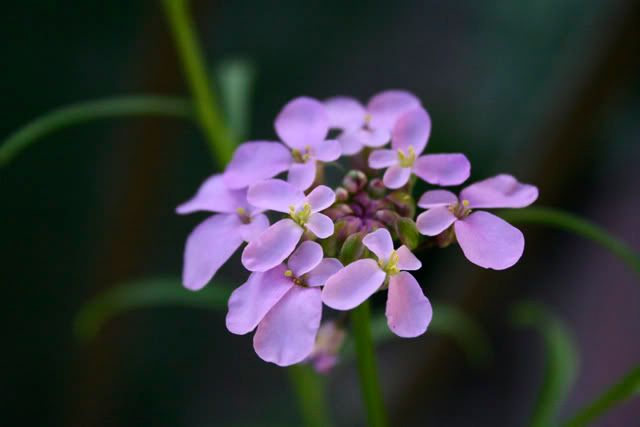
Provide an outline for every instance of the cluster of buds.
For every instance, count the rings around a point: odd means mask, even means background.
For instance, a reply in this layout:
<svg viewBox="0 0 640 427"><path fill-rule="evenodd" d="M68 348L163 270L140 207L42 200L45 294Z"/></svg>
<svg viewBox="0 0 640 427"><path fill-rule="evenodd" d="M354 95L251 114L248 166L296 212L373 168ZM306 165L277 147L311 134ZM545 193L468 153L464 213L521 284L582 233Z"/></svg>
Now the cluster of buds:
<svg viewBox="0 0 640 427"><path fill-rule="evenodd" d="M197 290L208 284L222 265L246 242L241 258L243 266L250 272L247 281L236 289L229 300L226 326L234 334L254 333L254 349L261 359L283 366L309 361L322 372L334 365L345 333L335 322L322 324L323 306L342 311L352 310L378 291L387 291L386 317L390 329L400 337L417 337L426 331L432 316L432 307L412 273L423 265L413 253L427 247L442 247L458 243L467 259L480 267L501 270L514 265L522 255L525 241L521 232L497 216L477 209L525 207L537 200L537 187L520 183L510 175L499 175L470 185L460 192L460 197L445 189L428 189L416 202L412 194L417 178L434 186L458 186L470 176L470 162L462 153L424 154L431 132L431 119L414 94L390 89L375 96L364 106L353 98L337 97L322 102L308 97L295 98L284 107L275 120L275 129L280 141L249 141L238 147L224 172L206 179L194 197L176 209L182 214L203 210L216 213L197 226L187 239L184 259L183 282L188 289ZM324 166L345 156L353 167L334 191L324 184ZM338 136L333 139L326 139L332 129ZM266 212L273 212L272 225ZM286 180L277 177L286 172ZM425 210L416 216L418 207Z"/></svg>

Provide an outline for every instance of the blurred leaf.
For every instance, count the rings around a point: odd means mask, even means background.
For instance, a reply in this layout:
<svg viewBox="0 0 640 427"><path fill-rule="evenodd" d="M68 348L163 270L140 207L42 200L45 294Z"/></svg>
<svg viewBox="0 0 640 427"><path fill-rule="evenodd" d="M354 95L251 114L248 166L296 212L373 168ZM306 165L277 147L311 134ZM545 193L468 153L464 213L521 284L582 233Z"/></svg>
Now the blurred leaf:
<svg viewBox="0 0 640 427"><path fill-rule="evenodd" d="M543 338L545 350L545 370L543 383L538 395L536 405L529 424L533 427L547 427L557 425L558 410L567 397L576 377L578 365L578 357L575 342L570 332L561 321L546 310L542 305L531 302L522 302L513 307L512 314L513 321L516 325L535 329Z"/></svg>
<svg viewBox="0 0 640 427"><path fill-rule="evenodd" d="M311 366L307 364L297 364L287 368L292 386L299 401L298 403L303 421L304 427L330 427L332 424L329 418L328 405L326 400L324 378L317 374Z"/></svg>
<svg viewBox="0 0 640 427"><path fill-rule="evenodd" d="M456 307L446 304L433 304L434 315L426 333L440 334L450 338L463 349L469 363L477 367L487 365L492 355L490 340L485 330L472 318ZM371 325L373 340L377 346L399 338L389 330L385 316L377 316L372 319ZM353 341L349 339L345 342L343 353L345 359L352 357L354 352Z"/></svg>
<svg viewBox="0 0 640 427"><path fill-rule="evenodd" d="M526 224L535 223L542 224L568 231L594 241L617 256L640 276L640 255L620 240L610 234L598 226L586 220L572 214L555 209L543 207L531 207L522 209L504 210L499 213L502 218L514 224Z"/></svg>
<svg viewBox="0 0 640 427"><path fill-rule="evenodd" d="M627 400L640 395L640 366L636 366L634 369L623 377L614 385L606 391L589 405L583 409L573 418L561 426L563 427L578 427L587 426L608 411Z"/></svg>
<svg viewBox="0 0 640 427"><path fill-rule="evenodd" d="M246 59L234 59L224 61L217 66L215 71L216 79L213 80L217 82L220 91L222 108L225 114L227 124L233 131L237 141L241 142L247 139L249 135L251 123L251 104L254 84L256 76L256 69L253 63Z"/></svg>
<svg viewBox="0 0 640 427"><path fill-rule="evenodd" d="M178 278L149 278L123 284L108 290L94 298L81 309L76 318L75 327L75 332L78 337L84 340L94 337L108 320L127 311L144 308L173 306L177 306L226 310L230 290L217 284L211 284L202 290L197 292L190 291L184 288Z"/></svg>
<svg viewBox="0 0 640 427"><path fill-rule="evenodd" d="M123 96L84 102L58 108L35 119L13 133L0 145L0 166L6 165L9 161L23 150L51 133L70 126L105 118L149 115L193 118L193 110L188 100L176 97L142 95L140 96Z"/></svg>

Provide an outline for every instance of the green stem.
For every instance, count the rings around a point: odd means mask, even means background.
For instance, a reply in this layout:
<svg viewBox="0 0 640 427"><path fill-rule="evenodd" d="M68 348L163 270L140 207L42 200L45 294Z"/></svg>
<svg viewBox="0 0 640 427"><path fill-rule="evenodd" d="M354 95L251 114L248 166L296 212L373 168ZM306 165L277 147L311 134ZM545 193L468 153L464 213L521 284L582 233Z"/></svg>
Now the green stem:
<svg viewBox="0 0 640 427"><path fill-rule="evenodd" d="M300 364L289 367L288 370L290 381L297 395L299 407L303 421L303 425L307 427L328 427L332 424L329 417L328 406L326 400L324 382L322 378L307 364Z"/></svg>
<svg viewBox="0 0 640 427"><path fill-rule="evenodd" d="M169 116L185 118L192 117L193 113L190 103L184 99L175 97L159 96L141 96L120 96L78 103L56 109L31 121L8 137L0 148L0 166L4 166L19 153L42 138L58 130L81 123L106 118L140 115L148 115Z"/></svg>
<svg viewBox="0 0 640 427"><path fill-rule="evenodd" d="M574 418L563 424L563 427L581 427L589 424L615 406L640 393L640 366L637 366L629 373L623 377L623 378L585 408L580 411Z"/></svg>
<svg viewBox="0 0 640 427"><path fill-rule="evenodd" d="M189 8L188 0L164 0L165 12L168 18L173 34L178 52L183 66L184 72L192 94L198 119L209 145L212 154L218 166L224 168L232 156L234 144L231 134L224 122L215 98L215 94L208 78L202 52L196 36Z"/></svg>
<svg viewBox="0 0 640 427"><path fill-rule="evenodd" d="M371 333L370 310L369 301L367 300L351 312L351 322L354 339L362 394L367 412L368 423L370 427L385 427L387 424L383 398L379 384L375 358L373 342Z"/></svg>

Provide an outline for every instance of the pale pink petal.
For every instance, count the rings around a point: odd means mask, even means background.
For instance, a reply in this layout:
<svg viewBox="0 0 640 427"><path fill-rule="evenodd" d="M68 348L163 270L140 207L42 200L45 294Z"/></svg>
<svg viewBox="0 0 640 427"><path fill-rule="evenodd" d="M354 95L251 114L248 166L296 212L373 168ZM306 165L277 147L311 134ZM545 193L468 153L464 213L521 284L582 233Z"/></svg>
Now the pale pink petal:
<svg viewBox="0 0 640 427"><path fill-rule="evenodd" d="M362 241L365 246L378 257L378 259L386 261L394 250L392 237L386 228L380 228L366 235Z"/></svg>
<svg viewBox="0 0 640 427"><path fill-rule="evenodd" d="M394 126L397 119L403 113L411 110L420 106L420 100L409 92L401 90L388 90L377 94L371 98L367 106L367 110L371 117L369 125L372 129L385 129L390 131Z"/></svg>
<svg viewBox="0 0 640 427"><path fill-rule="evenodd" d="M226 213L235 213L237 208L247 206L245 190L229 190L223 182L223 178L221 174L217 174L208 178L200 187L194 197L177 207L176 212L180 214L186 214L198 211L206 211Z"/></svg>
<svg viewBox="0 0 640 427"><path fill-rule="evenodd" d="M340 157L342 152L342 148L339 141L335 140L325 140L313 149L315 154L315 158L320 161L325 162L331 162L336 160Z"/></svg>
<svg viewBox="0 0 640 427"><path fill-rule="evenodd" d="M275 128L278 135L282 141L290 147L296 149L302 149L308 146L314 147L322 142L327 134L329 129L329 118L326 110L323 104L315 99L307 97L300 97L288 102L278 115L275 121Z"/></svg>
<svg viewBox="0 0 640 427"><path fill-rule="evenodd" d="M327 216L323 214L319 213L313 213L305 225L308 230L309 230L319 238L323 239L328 237L332 235L334 231L334 224L332 220Z"/></svg>
<svg viewBox="0 0 640 427"><path fill-rule="evenodd" d="M471 208L520 208L528 206L536 200L538 196L538 188L532 185L520 183L511 175L502 174L470 185L463 190L460 195L461 200L469 200Z"/></svg>
<svg viewBox="0 0 640 427"><path fill-rule="evenodd" d="M488 269L502 270L512 266L521 258L524 248L524 236L519 230L500 218L487 212L477 211L462 220L457 221L454 226L458 242L468 260L477 265Z"/></svg>
<svg viewBox="0 0 640 427"><path fill-rule="evenodd" d="M379 149L371 152L368 159L369 167L373 169L380 169L389 167L398 163L398 155L397 151L392 150L388 149Z"/></svg>
<svg viewBox="0 0 640 427"><path fill-rule="evenodd" d="M250 242L256 238L269 227L269 221L266 215L262 214L256 214L251 217L251 221L246 224L241 224L238 228L239 233L242 239L246 242Z"/></svg>
<svg viewBox="0 0 640 427"><path fill-rule="evenodd" d="M426 211L417 216L416 223L417 227L420 233L427 236L435 236L441 233L450 227L457 219L455 215L451 212L447 206L437 206Z"/></svg>
<svg viewBox="0 0 640 427"><path fill-rule="evenodd" d="M390 189L396 189L400 188L405 185L408 181L410 177L411 173L411 168L405 168L398 165L393 165L386 170L383 176L383 182L386 187Z"/></svg>
<svg viewBox="0 0 640 427"><path fill-rule="evenodd" d="M231 295L228 302L228 312L226 318L226 327L231 333L242 335L252 331L269 311L273 307L279 302L282 298L294 285L293 281L284 275L286 269L284 265L280 265L266 272L255 272L251 274L246 282L235 290Z"/></svg>
<svg viewBox="0 0 640 427"><path fill-rule="evenodd" d="M405 272L401 272L391 277L389 285L386 308L386 315L389 328L398 336L408 338L417 337L425 332L432 318L432 307L415 278L409 273Z"/></svg>
<svg viewBox="0 0 640 427"><path fill-rule="evenodd" d="M289 366L300 362L307 358L314 348L315 340L322 316L322 306L319 288L305 288L298 286L293 286L284 296L267 314L259 324L253 341L255 350L259 357L268 362L274 363L280 366Z"/></svg>
<svg viewBox="0 0 640 427"><path fill-rule="evenodd" d="M223 175L224 182L227 187L231 189L238 189L245 188L255 183L275 176L278 174L287 170L292 162L292 157L290 151L282 144L275 142L256 141L258 142L248 142L240 145L235 151L232 160L227 166Z"/></svg>
<svg viewBox="0 0 640 427"><path fill-rule="evenodd" d="M204 287L213 277L217 271L241 245L243 241L237 230L241 223L236 214L219 214L211 217L199 224L192 232L187 239L184 255L183 283L186 288L192 290L198 290Z"/></svg>
<svg viewBox="0 0 640 427"><path fill-rule="evenodd" d="M446 186L458 185L466 181L470 174L470 162L464 154L434 154L422 156L417 159L414 165L414 174L430 184Z"/></svg>
<svg viewBox="0 0 640 427"><path fill-rule="evenodd" d="M422 154L427 144L431 131L431 120L427 112L422 108L417 108L401 115L398 119L392 131L392 148L396 150L400 149L406 153L411 145L415 151L416 155Z"/></svg>
<svg viewBox="0 0 640 427"><path fill-rule="evenodd" d="M323 210L331 206L335 201L335 193L328 187L323 185L319 185L310 192L307 196L307 201L310 205L312 209L312 212L318 212Z"/></svg>
<svg viewBox="0 0 640 427"><path fill-rule="evenodd" d="M366 111L359 101L351 97L337 96L323 101L328 114L330 127L333 128L347 130L361 128L364 122Z"/></svg>
<svg viewBox="0 0 640 427"><path fill-rule="evenodd" d="M420 269L422 265L419 259L404 245L403 245L397 249L396 252L398 256L398 262L397 267L401 270L416 270Z"/></svg>
<svg viewBox="0 0 640 427"><path fill-rule="evenodd" d="M323 286L329 278L343 268L342 263L338 259L334 258L325 258L312 270L305 276L305 280L307 285L313 287L319 286Z"/></svg>
<svg viewBox="0 0 640 427"><path fill-rule="evenodd" d="M247 196L249 203L257 207L287 213L289 213L291 206L297 207L305 201L304 193L299 189L287 182L276 179L270 179L254 184L249 188Z"/></svg>
<svg viewBox="0 0 640 427"><path fill-rule="evenodd" d="M316 177L316 164L315 160L310 160L304 163L293 163L290 168L288 174L287 181L298 189L304 191L312 185Z"/></svg>
<svg viewBox="0 0 640 427"><path fill-rule="evenodd" d="M381 147L385 145L389 142L391 138L391 134L390 130L384 129L362 129L360 132L360 139L362 143L366 146L371 147Z"/></svg>
<svg viewBox="0 0 640 427"><path fill-rule="evenodd" d="M341 146L342 155L349 156L354 155L358 153L362 150L363 146L360 129L355 130L351 130L343 132L339 135L338 140Z"/></svg>
<svg viewBox="0 0 640 427"><path fill-rule="evenodd" d="M305 241L299 245L299 247L292 253L287 262L287 266L293 272L294 276L300 278L303 274L307 273L316 267L320 263L323 258L323 251L321 246L317 243L313 241Z"/></svg>
<svg viewBox="0 0 640 427"><path fill-rule="evenodd" d="M386 277L385 272L380 269L376 261L369 259L361 259L348 265L330 277L323 288L322 293L322 300L329 307L340 310L349 310L354 308L363 302L381 287Z"/></svg>
<svg viewBox="0 0 640 427"><path fill-rule="evenodd" d="M417 204L419 207L427 209L440 206L448 206L456 204L458 200L457 196L451 192L447 190L431 190L424 193L419 200Z"/></svg>
<svg viewBox="0 0 640 427"><path fill-rule="evenodd" d="M290 219L282 219L269 227L255 239L250 242L245 248L242 254L242 263L249 271L265 271L275 267L281 263L293 252L303 233L303 229Z"/></svg>

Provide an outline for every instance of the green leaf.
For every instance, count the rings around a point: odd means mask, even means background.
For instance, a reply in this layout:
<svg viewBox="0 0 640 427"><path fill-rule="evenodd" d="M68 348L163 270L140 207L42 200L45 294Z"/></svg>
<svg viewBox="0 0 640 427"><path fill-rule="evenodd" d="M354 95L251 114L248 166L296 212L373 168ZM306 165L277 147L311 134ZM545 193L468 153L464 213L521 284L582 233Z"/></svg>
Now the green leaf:
<svg viewBox="0 0 640 427"><path fill-rule="evenodd" d="M108 320L127 311L144 308L174 306L226 310L230 290L217 284L211 284L201 291L195 292L185 289L178 278L168 278L160 277L128 282L110 289L95 297L82 308L76 317L75 328L76 335L81 339L85 340L94 337Z"/></svg>
<svg viewBox="0 0 640 427"><path fill-rule="evenodd" d="M216 67L215 74L217 84L219 88L222 108L226 118L227 124L233 132L237 141L244 141L248 138L251 124L251 103L253 95L253 91L256 75L256 69L253 63L246 59L238 59L225 60Z"/></svg>
<svg viewBox="0 0 640 427"><path fill-rule="evenodd" d="M541 224L553 227L574 233L591 240L597 243L617 256L640 276L640 255L623 242L596 225L586 220L569 213L555 209L543 207L531 207L522 209L504 210L499 213L502 218L514 224Z"/></svg>
<svg viewBox="0 0 640 427"><path fill-rule="evenodd" d="M4 166L19 153L33 144L54 132L74 125L106 118L134 116L166 116L182 118L193 118L193 111L189 102L182 98L162 96L142 95L138 96L122 96L78 103L56 109L33 120L9 136L0 147L0 166Z"/></svg>
<svg viewBox="0 0 640 427"><path fill-rule="evenodd" d="M575 380L578 367L578 356L574 339L570 332L561 321L550 313L542 305L531 302L525 302L515 305L512 311L512 317L514 324L523 327L533 328L542 336L546 352L544 378L529 425L533 427L547 427L557 425L558 410L566 399Z"/></svg>
<svg viewBox="0 0 640 427"><path fill-rule="evenodd" d="M640 395L640 365L638 365L622 378L615 384L578 413L575 417L562 425L562 427L580 427L587 426L608 411L620 404L632 398Z"/></svg>

